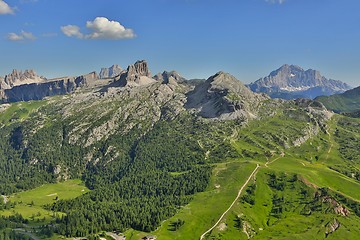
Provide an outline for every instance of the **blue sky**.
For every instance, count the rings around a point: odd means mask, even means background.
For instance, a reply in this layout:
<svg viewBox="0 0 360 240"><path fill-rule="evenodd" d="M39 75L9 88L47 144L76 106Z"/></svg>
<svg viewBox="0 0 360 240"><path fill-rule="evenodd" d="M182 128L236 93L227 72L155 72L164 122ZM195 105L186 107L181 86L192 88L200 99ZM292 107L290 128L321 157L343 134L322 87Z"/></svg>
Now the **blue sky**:
<svg viewBox="0 0 360 240"><path fill-rule="evenodd" d="M80 75L117 63L124 67L140 59L147 59L153 74L165 70L176 70L187 78L206 78L220 70L229 72L245 83L252 82L276 69L285 63L298 65L306 69L310 68L320 70L326 77L345 81L354 86L360 85L360 0L125 0L0 0L0 76L5 75L13 69L35 69L39 74L49 77Z"/></svg>

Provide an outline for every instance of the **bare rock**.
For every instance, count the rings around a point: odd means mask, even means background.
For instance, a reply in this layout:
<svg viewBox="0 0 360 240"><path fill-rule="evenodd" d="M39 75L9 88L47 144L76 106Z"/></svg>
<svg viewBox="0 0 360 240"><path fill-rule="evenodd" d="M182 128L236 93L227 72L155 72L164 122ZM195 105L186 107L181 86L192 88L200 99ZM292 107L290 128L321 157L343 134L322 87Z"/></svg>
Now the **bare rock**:
<svg viewBox="0 0 360 240"><path fill-rule="evenodd" d="M154 79L163 83L163 84L174 83L183 83L187 80L180 75L180 74L175 71L169 71L171 72L164 71L163 73L159 73L153 77Z"/></svg>
<svg viewBox="0 0 360 240"><path fill-rule="evenodd" d="M99 77L100 79L113 78L120 75L122 71L122 69L119 65L115 64L114 65L108 68L102 68L99 74Z"/></svg>
<svg viewBox="0 0 360 240"><path fill-rule="evenodd" d="M6 75L0 85L1 89L7 89L24 84L37 83L41 82L46 81L45 77L38 76L34 71L35 70L25 70L24 72L19 70L14 69L10 74Z"/></svg>
<svg viewBox="0 0 360 240"><path fill-rule="evenodd" d="M334 219L334 220L330 222L326 225L326 229L325 233L326 237L330 234L334 232L339 228L341 224L340 223L337 219Z"/></svg>
<svg viewBox="0 0 360 240"><path fill-rule="evenodd" d="M187 102L185 106L188 108L198 109L200 115L206 118L217 118L222 120L239 119L251 119L256 118L257 110L261 101L268 99L266 95L254 93L245 86L238 80L230 74L222 72L219 72L208 79L203 83L199 85L192 91L187 94Z"/></svg>

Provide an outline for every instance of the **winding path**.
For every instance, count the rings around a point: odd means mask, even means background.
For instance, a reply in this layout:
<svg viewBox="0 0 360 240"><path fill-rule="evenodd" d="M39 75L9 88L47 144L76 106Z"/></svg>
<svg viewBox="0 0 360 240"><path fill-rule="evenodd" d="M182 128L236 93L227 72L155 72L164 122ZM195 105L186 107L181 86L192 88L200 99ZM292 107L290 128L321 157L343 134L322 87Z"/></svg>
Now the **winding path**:
<svg viewBox="0 0 360 240"><path fill-rule="evenodd" d="M229 211L238 200L243 190L249 182L250 181L252 177L256 175L257 171L260 166L258 163L256 167L247 180L242 186L239 191L238 194L235 199L230 206L221 216L217 222L209 229L201 235L200 240L204 239L204 237L214 229L220 222L223 218Z"/></svg>

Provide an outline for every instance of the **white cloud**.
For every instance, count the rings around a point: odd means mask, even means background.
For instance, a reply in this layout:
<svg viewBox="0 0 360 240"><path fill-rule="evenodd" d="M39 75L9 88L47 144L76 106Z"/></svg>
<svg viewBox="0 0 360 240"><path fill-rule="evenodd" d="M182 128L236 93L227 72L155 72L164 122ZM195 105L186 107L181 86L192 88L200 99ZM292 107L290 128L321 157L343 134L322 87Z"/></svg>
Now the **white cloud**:
<svg viewBox="0 0 360 240"><path fill-rule="evenodd" d="M270 3L274 4L278 3L276 4L282 4L287 0L265 0L265 1Z"/></svg>
<svg viewBox="0 0 360 240"><path fill-rule="evenodd" d="M87 35L88 38L95 39L120 39L132 38L136 37L132 29L127 29L118 22L114 21L109 21L107 18L103 17L97 17L93 22L89 21L87 21L86 26L88 29L93 30L91 34Z"/></svg>
<svg viewBox="0 0 360 240"><path fill-rule="evenodd" d="M0 14L14 14L14 10L5 2L2 0L0 0Z"/></svg>
<svg viewBox="0 0 360 240"><path fill-rule="evenodd" d="M69 37L76 37L80 39L104 39L111 40L130 39L136 37L135 33L132 29L128 29L116 21L111 21L104 17L98 17L93 21L87 21L86 26L90 33L86 34L81 33L80 28L75 25L69 25L61 27L62 32Z"/></svg>
<svg viewBox="0 0 360 240"><path fill-rule="evenodd" d="M71 37L76 37L81 39L85 37L84 36L80 31L80 28L78 26L74 25L66 25L68 26L63 26L62 25L61 30L66 36Z"/></svg>
<svg viewBox="0 0 360 240"><path fill-rule="evenodd" d="M21 31L21 33L19 34L13 33L9 33L7 39L11 41L18 41L31 40L35 40L36 38L33 34L29 32Z"/></svg>

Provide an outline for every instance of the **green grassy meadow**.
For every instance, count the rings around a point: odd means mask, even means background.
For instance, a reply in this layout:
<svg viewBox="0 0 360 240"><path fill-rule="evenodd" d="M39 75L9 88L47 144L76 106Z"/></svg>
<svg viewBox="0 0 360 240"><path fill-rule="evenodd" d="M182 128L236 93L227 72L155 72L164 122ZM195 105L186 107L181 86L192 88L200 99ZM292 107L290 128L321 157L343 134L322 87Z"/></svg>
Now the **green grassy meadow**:
<svg viewBox="0 0 360 240"><path fill-rule="evenodd" d="M7 216L13 215L17 213L21 214L24 218L29 220L35 222L39 219L44 219L44 217L47 222L53 218L53 213L50 211L44 209L44 205L51 204L58 200L65 199L70 199L75 198L90 191L84 185L81 180L77 179L54 184L46 184L37 188L31 190L13 194L9 197L9 201L16 204L13 208L0 211L0 215Z"/></svg>
<svg viewBox="0 0 360 240"><path fill-rule="evenodd" d="M250 174L256 163L262 164L254 181L247 185L257 186L251 198L254 204L250 204L242 199L249 193L243 192L241 198L225 216L219 225L208 235L205 239L249 239L244 230L244 228L252 239L321 239L356 239L360 234L360 218L351 210L351 214L346 217L334 213L331 206L313 200L316 191L324 187L334 194L338 193L349 199L360 202L360 182L338 171L333 170L332 167L337 166L341 168L358 167L358 162L346 161L340 151L341 145L339 141L339 136L335 137L335 132L339 130L338 122L343 117L337 116L333 117L327 124L327 132L320 131L317 135L310 138L301 146L288 148L286 145L301 135L298 130L306 128L307 124L299 123L294 119L284 119L281 115L262 122L250 122L248 127L239 131L238 138L231 140L232 145L242 157L238 160L216 165L211 184L206 192L197 194L193 200L173 217L163 223L159 229L151 233L160 239L199 239L200 235L212 225L234 200L236 193ZM269 174L274 174L288 178L296 175L297 180L286 182L284 191L278 191L271 188L268 182ZM326 237L325 233L329 225L335 219L341 223L339 229ZM284 212L279 215L274 214L274 203L279 197L283 200ZM128 230L128 239L137 239L149 234ZM184 220L185 224L175 231L170 230L170 224L178 219ZM309 207L314 209L308 216L306 212ZM218 190L213 188L217 183L221 186ZM249 169L239 167L245 164ZM222 167L227 165L226 169L219 171ZM307 193L306 197L302 196L302 192ZM351 133L358 137L353 129ZM222 186L226 186L226 193ZM266 167L265 162L270 162Z"/></svg>
<svg viewBox="0 0 360 240"><path fill-rule="evenodd" d="M47 104L47 100L43 100L39 101L35 101L23 102L13 103L0 114L0 123L4 125L7 125L14 121L21 121L29 117L30 114L35 111L39 108Z"/></svg>
<svg viewBox="0 0 360 240"><path fill-rule="evenodd" d="M239 161L235 162L218 164L214 167L212 179L207 190L201 193L197 193L189 204L181 208L177 214L164 222L159 229L150 234L157 235L159 240L174 239L198 239L200 235L213 225L224 211L228 208L236 196L239 190L239 186L242 186L248 177L255 168L257 164L246 162L242 162ZM136 240L149 234L129 230L126 234L127 239ZM171 223L178 219L185 220L185 224L176 231L171 231Z"/></svg>

